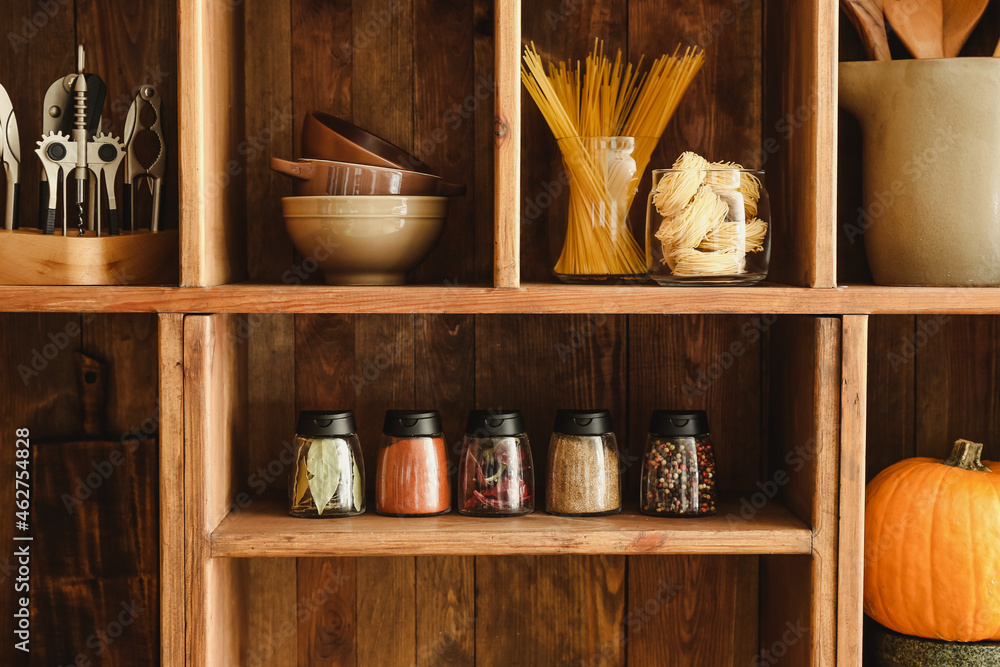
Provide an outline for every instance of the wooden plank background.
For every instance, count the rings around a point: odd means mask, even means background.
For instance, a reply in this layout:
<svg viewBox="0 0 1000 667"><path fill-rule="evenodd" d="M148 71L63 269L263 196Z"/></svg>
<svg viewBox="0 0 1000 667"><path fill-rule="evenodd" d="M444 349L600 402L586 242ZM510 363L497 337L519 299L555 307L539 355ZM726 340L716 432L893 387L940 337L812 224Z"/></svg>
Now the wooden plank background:
<svg viewBox="0 0 1000 667"><path fill-rule="evenodd" d="M159 565L157 452L155 438L157 427L157 351L157 319L151 315L4 315L0 316L3 332L0 355L8 369L0 384L0 396L5 407L0 417L5 435L0 450L9 461L14 459L14 429L28 427L35 447L34 528L36 552L32 564L32 652L29 657L14 651L11 641L0 647L0 664L23 665L69 664L80 655L110 665L159 664ZM84 442L74 355L76 349L107 363L105 443L93 446ZM109 461L115 469L70 516L64 509L63 494L75 495L78 481ZM116 623L125 603L141 612L98 656L100 634ZM111 459L114 443L135 430L147 440L133 453L127 443L119 447L124 462L116 467ZM0 496L14 499L14 466L6 465L0 478ZM0 607L8 619L14 611L13 585L1 586ZM0 520L0 539L9 544L15 532L12 513ZM22 375L22 370L32 367L35 351L52 357L34 376ZM9 568L11 555L0 556L0 567ZM4 568L3 581L12 583L12 572Z"/></svg>

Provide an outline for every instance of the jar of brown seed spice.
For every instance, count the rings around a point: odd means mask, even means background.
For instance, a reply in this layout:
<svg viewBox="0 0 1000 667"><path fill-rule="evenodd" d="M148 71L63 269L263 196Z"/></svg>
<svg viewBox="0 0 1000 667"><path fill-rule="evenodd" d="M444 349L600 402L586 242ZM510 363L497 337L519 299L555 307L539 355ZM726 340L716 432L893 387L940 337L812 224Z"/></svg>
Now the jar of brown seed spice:
<svg viewBox="0 0 1000 667"><path fill-rule="evenodd" d="M610 412L606 410L558 410L549 449L548 464L547 511L552 514L575 516L595 516L615 514L621 511L621 488L619 451L613 430Z"/></svg>

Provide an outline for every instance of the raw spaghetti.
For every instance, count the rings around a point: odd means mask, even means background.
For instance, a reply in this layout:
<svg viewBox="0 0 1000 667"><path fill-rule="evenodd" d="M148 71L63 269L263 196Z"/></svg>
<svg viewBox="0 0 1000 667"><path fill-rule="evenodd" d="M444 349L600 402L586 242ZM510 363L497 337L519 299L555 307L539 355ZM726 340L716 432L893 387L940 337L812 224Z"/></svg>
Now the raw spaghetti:
<svg viewBox="0 0 1000 667"><path fill-rule="evenodd" d="M604 54L602 43L597 40L583 67L565 62L549 63L547 70L533 44L525 48L521 77L557 140L570 181L569 212L566 239L554 271L565 276L626 276L644 274L647 268L642 250L628 227L627 215L640 178L657 143L691 81L704 62L704 51L695 48L656 59L648 71L640 74L641 67L624 62L620 49L613 62Z"/></svg>
<svg viewBox="0 0 1000 667"><path fill-rule="evenodd" d="M709 163L695 153L685 152L675 162L672 169L663 174L657 183L652 196L653 204L663 219L653 236L662 244L663 261L676 277L720 276L746 273L746 255L763 251L769 223L758 218L761 184L757 177L737 164L729 162Z"/></svg>

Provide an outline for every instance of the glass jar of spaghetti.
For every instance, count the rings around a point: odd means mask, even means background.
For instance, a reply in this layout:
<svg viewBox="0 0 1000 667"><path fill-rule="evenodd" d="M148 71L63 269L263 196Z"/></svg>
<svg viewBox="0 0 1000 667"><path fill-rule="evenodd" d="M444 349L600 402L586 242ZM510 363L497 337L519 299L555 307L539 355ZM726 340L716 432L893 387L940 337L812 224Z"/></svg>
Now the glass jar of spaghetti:
<svg viewBox="0 0 1000 667"><path fill-rule="evenodd" d="M606 410L558 410L549 449L548 466L548 485L546 491L546 509L551 514L576 516L595 516L615 514L621 511L620 455L612 427L611 413Z"/></svg>
<svg viewBox="0 0 1000 667"><path fill-rule="evenodd" d="M660 285L686 285L749 284L765 279L769 267L771 214L768 195L763 185L764 172L744 169L732 163L712 163L693 153L684 153L675 163L672 169L655 170L647 211L647 254L650 276Z"/></svg>
<svg viewBox="0 0 1000 667"><path fill-rule="evenodd" d="M448 475L448 465L445 442L442 433L441 419L438 411L413 411L391 410L386 413L383 430L384 438L378 456L376 484L376 511L380 514L392 516L430 516L449 512L451 497Z"/></svg>
<svg viewBox="0 0 1000 667"><path fill-rule="evenodd" d="M531 513L534 509L534 480L530 447L520 411L501 412L490 410L474 410L469 414L458 473L459 484L458 505L460 513L472 516L517 516Z"/></svg>
<svg viewBox="0 0 1000 667"><path fill-rule="evenodd" d="M353 413L348 411L303 411L299 415L296 431L296 446L295 467L289 479L289 514L297 517L320 518L354 516L365 512L364 494L365 490L364 464L356 431Z"/></svg>
<svg viewBox="0 0 1000 667"><path fill-rule="evenodd" d="M708 516L716 514L715 461L706 412L700 411L655 410L652 414L640 482L640 508L643 514L678 517Z"/></svg>

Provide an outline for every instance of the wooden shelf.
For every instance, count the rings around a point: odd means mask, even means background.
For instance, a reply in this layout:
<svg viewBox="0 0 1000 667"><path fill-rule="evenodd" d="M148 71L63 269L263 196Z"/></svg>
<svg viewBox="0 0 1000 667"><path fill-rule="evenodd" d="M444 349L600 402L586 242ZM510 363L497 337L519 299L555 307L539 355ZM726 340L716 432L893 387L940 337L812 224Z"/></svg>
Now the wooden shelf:
<svg viewBox="0 0 1000 667"><path fill-rule="evenodd" d="M667 288L652 286L579 286L548 284L530 284L518 289L483 287L400 286L396 287L344 287L235 284L208 288L150 287L40 287L0 286L0 311L10 312L337 313L531 313L690 314L757 313L796 314L924 314L931 313L974 314L1000 313L1000 288L950 288L851 286L828 289L792 287L766 284L752 287L701 287Z"/></svg>
<svg viewBox="0 0 1000 667"><path fill-rule="evenodd" d="M634 507L612 517L557 517L541 512L518 518L473 518L454 513L438 517L418 518L395 518L379 516L372 511L358 517L324 520L297 519L289 516L282 505L261 502L225 519L211 537L212 557L286 557L415 555L612 554L811 554L812 534L809 528L778 503L769 503L752 521L730 520L727 515L738 516L739 508L735 503L722 503L719 515L702 519L662 519L640 515Z"/></svg>

